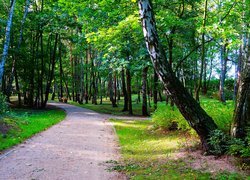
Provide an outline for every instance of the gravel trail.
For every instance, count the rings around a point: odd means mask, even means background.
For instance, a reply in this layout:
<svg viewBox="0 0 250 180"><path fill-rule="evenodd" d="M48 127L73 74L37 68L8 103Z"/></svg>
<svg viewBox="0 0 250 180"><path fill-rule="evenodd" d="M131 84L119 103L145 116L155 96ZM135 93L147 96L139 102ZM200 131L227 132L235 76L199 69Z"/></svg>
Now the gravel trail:
<svg viewBox="0 0 250 180"><path fill-rule="evenodd" d="M119 159L119 151L117 142L117 138L113 131L112 126L107 120L110 116L104 114L100 114L90 110L63 103L49 103L51 104L64 109L67 113L66 119L58 124L24 142L23 143L0 155L0 180L84 180L89 180L126 179L125 176L116 172L110 172L107 170L108 166L106 162L111 160L116 161Z"/></svg>

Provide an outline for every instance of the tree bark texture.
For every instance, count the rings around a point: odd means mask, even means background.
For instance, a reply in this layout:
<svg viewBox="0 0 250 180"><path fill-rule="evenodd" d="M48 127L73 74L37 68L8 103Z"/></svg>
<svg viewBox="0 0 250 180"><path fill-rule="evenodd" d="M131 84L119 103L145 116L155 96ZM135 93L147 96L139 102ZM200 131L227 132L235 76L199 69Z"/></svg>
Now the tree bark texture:
<svg viewBox="0 0 250 180"><path fill-rule="evenodd" d="M23 37L23 35L24 23L25 23L28 12L28 11L30 4L30 0L26 0L26 3L23 17L21 23L21 27L19 37L18 43L16 51L19 52L19 48L20 49ZM12 82L13 84L15 70L16 66L16 59L18 58L13 58L12 68L8 84L7 86L8 98L9 100L9 96L11 92Z"/></svg>
<svg viewBox="0 0 250 180"><path fill-rule="evenodd" d="M50 70L49 74L46 87L45 94L45 98L43 103L42 101L42 107L44 108L46 105L48 100L49 92L51 87L52 81L54 77L54 73L56 60L56 55L58 40L58 34L55 35L55 40L54 45L53 54L51 58L51 72Z"/></svg>
<svg viewBox="0 0 250 180"><path fill-rule="evenodd" d="M231 130L231 135L234 137L240 138L244 139L247 135L248 132L249 134L250 126L250 35L246 34L243 38L242 57L241 71L242 71L239 75L239 86L237 95L236 108L235 107L233 122Z"/></svg>
<svg viewBox="0 0 250 180"><path fill-rule="evenodd" d="M225 93L224 86L225 88L225 83L227 68L227 60L226 45L223 45L221 48L221 65L220 80L219 91L219 95L220 101L224 103L226 102Z"/></svg>
<svg viewBox="0 0 250 180"><path fill-rule="evenodd" d="M121 74L122 84L122 88L124 99L124 106L122 111L125 112L123 111L128 111L128 96L126 86L125 78L125 74L124 69L122 69Z"/></svg>
<svg viewBox="0 0 250 180"><path fill-rule="evenodd" d="M143 116L147 116L150 114L148 114L147 99L147 77L148 67L144 67L146 68L143 68L142 77L142 100L143 98L142 103L142 114Z"/></svg>
<svg viewBox="0 0 250 180"><path fill-rule="evenodd" d="M158 87L158 76L156 72L155 71L154 69L154 84L153 89L154 87L153 92L153 97L154 105L154 109L157 109L158 95L157 97Z"/></svg>
<svg viewBox="0 0 250 180"><path fill-rule="evenodd" d="M132 105L132 97L131 82L131 74L129 69L127 67L126 72L127 87L128 102L128 107L129 115L132 115L133 114Z"/></svg>
<svg viewBox="0 0 250 180"><path fill-rule="evenodd" d="M174 102L190 125L196 131L200 138L202 146L205 151L209 151L210 147L208 142L212 131L218 128L212 119L201 107L195 100L188 92L174 74L171 67L166 58L158 37L155 20L152 7L152 4L150 0L138 0L139 8L139 12L142 24L143 31L146 44L149 53L154 67L160 79L163 83L165 88L168 92L168 93L172 95Z"/></svg>
<svg viewBox="0 0 250 180"><path fill-rule="evenodd" d="M8 51L10 42L10 36L12 25L12 21L14 13L14 9L16 1L17 0L12 0L11 3L8 19L6 28L5 39L3 50L3 53L1 58L0 67L0 80L2 79L4 71L4 67L6 59L8 55ZM0 83L2 82L1 80Z"/></svg>
<svg viewBox="0 0 250 180"><path fill-rule="evenodd" d="M205 67L204 69L204 67L206 62L205 55L206 51L205 46L205 31L207 15L207 8L208 2L209 1L205 0L204 9L204 13L202 25L203 32L202 33L202 43L201 47L202 45L201 54L201 68L198 82L197 87L195 93L196 100L199 102L199 95L202 84L202 79L204 72Z"/></svg>

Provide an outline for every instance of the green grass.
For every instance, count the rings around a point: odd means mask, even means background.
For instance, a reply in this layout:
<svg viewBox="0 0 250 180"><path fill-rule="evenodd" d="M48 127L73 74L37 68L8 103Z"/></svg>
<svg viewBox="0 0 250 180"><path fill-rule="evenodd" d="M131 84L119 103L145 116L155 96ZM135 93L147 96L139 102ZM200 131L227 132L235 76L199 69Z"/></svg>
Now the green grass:
<svg viewBox="0 0 250 180"><path fill-rule="evenodd" d="M1 131L0 134L0 151L4 150L22 142L26 139L32 136L37 133L42 131L55 124L59 122L65 118L66 114L63 110L57 109L36 110L24 109L13 109L9 116L4 117L2 120L5 124L8 124L9 130L6 134L1 134Z"/></svg>
<svg viewBox="0 0 250 180"><path fill-rule="evenodd" d="M217 100L205 98L203 98L201 102L201 105L205 110L213 119L220 129L224 131L225 132L229 132L232 122L233 118L233 114L235 105L233 101L231 100L229 101L225 104L222 103Z"/></svg>
<svg viewBox="0 0 250 180"><path fill-rule="evenodd" d="M195 142L191 139L187 139L185 135L179 132L167 132L167 134L163 134L158 132L151 131L149 127L153 125L151 121L138 121L116 120L110 120L114 124L118 135L121 148L122 162L106 162L112 164L111 170L115 170L124 172L132 179L243 179L242 175L227 172L223 172L216 174L212 174L208 172L201 171L193 169L187 165L187 160L182 158L175 160L172 158L175 156L175 152L179 151L180 147L183 147L184 142Z"/></svg>
<svg viewBox="0 0 250 180"><path fill-rule="evenodd" d="M233 101L229 101L225 104L222 103L217 100L206 98L202 98L201 103L201 105L208 114L208 115L212 117L216 124L217 124L219 129L227 133L229 133L233 118L234 107L234 103ZM166 105L162 103L159 103L157 111L152 115L153 122L155 122L155 126L158 127L167 129L171 126L173 122L177 123L179 128L183 130L189 130L191 129L187 122L184 118L180 113L176 107L173 108L169 106L171 105Z"/></svg>

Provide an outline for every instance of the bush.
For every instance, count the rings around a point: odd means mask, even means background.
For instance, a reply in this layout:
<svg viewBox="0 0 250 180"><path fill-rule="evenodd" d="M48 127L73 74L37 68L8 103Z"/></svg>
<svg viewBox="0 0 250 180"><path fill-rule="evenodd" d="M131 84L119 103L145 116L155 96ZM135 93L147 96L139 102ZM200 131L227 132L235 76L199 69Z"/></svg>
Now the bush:
<svg viewBox="0 0 250 180"><path fill-rule="evenodd" d="M211 148L210 152L214 154L215 155L221 155L225 153L232 155L236 155L245 158L250 157L250 133L248 133L247 138L246 136L245 140L237 138L233 138L226 134L220 130L216 130L212 132L209 139L209 144Z"/></svg>
<svg viewBox="0 0 250 180"><path fill-rule="evenodd" d="M168 130L177 129L186 131L187 130L191 130L191 128L187 122L176 107L174 109L168 105L159 105L157 109L153 114L152 116L152 120L157 128L168 129Z"/></svg>
<svg viewBox="0 0 250 180"><path fill-rule="evenodd" d="M246 138L245 139L245 140L240 139L236 138L233 138L231 141L229 148L228 153L232 155L239 155L241 157L250 157L250 133L248 133Z"/></svg>
<svg viewBox="0 0 250 180"><path fill-rule="evenodd" d="M6 98L1 92L0 94L0 116L1 116L8 112L8 106L6 102Z"/></svg>
<svg viewBox="0 0 250 180"><path fill-rule="evenodd" d="M218 130L214 130L210 135L209 141L208 143L210 146L210 153L212 153L214 155L221 155L228 151L230 141L230 137L227 135L222 131L217 129Z"/></svg>
<svg viewBox="0 0 250 180"><path fill-rule="evenodd" d="M215 100L208 100L210 101L203 100L201 106L202 104L202 106L208 114L210 116L211 116L217 125L219 129L227 133L230 131L234 109L234 105L232 101L228 101L226 104L222 104L222 103Z"/></svg>

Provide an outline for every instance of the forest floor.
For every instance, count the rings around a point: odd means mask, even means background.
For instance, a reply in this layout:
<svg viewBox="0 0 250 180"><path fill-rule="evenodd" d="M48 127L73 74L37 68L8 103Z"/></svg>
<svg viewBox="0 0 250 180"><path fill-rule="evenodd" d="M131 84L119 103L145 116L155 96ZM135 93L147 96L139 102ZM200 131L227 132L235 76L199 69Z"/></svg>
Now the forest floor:
<svg viewBox="0 0 250 180"><path fill-rule="evenodd" d="M67 113L67 116L65 120L19 145L7 151L0 155L0 180L23 179L75 179L126 179L125 175L112 171L113 172L108 171L108 161L119 160L119 151L116 134L115 135L111 125L107 120L111 117L110 115L100 114L93 111L67 104L57 103L52 103L50 104L64 109Z"/></svg>

